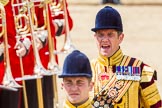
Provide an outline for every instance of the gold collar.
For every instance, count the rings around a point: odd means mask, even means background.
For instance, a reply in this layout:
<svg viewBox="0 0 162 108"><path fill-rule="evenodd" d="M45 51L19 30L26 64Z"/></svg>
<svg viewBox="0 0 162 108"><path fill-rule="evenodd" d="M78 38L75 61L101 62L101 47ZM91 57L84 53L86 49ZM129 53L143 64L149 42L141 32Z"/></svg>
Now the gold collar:
<svg viewBox="0 0 162 108"><path fill-rule="evenodd" d="M120 48L110 57L106 57L100 54L98 58L98 60L101 64L105 65L110 66L119 65L122 60L123 56L122 50ZM106 63L107 64L105 64L105 63Z"/></svg>
<svg viewBox="0 0 162 108"><path fill-rule="evenodd" d="M92 108L89 106L92 106L91 103L92 100L90 99L89 98L86 102L81 105L77 106L72 105L67 99L64 104L64 108Z"/></svg>

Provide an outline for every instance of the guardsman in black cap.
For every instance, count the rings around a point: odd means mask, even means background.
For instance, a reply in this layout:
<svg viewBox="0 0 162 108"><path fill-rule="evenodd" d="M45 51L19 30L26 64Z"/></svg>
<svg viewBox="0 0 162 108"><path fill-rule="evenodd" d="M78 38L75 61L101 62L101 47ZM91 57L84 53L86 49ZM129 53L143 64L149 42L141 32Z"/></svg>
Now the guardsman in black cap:
<svg viewBox="0 0 162 108"><path fill-rule="evenodd" d="M92 108L91 101L91 100L89 97L89 91L91 91L93 87L93 84L91 80L92 78L92 73L89 60L86 55L81 52L77 50L75 50L67 56L64 62L63 69L63 71L61 75L59 75L59 78L63 78L63 82L62 85L66 93L66 99L64 103L63 108Z"/></svg>
<svg viewBox="0 0 162 108"><path fill-rule="evenodd" d="M95 27L91 29L94 33L94 37L96 41L99 53L98 58L94 59L91 61L91 65L93 73L94 89L94 98L92 103L95 108L136 108L160 108L162 103L161 102L161 98L156 85L155 82L157 76L156 75L156 71L146 64L142 62L142 61L132 57L123 54L120 45L122 42L124 37L122 20L120 15L118 11L110 6L107 6L103 8L97 13L95 23Z"/></svg>

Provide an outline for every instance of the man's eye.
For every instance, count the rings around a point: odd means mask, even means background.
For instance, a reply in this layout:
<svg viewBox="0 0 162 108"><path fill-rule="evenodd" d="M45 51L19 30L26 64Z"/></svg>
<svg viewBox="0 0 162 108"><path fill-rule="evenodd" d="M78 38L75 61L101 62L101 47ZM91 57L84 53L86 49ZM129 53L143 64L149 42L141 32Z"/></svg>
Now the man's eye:
<svg viewBox="0 0 162 108"><path fill-rule="evenodd" d="M82 82L78 83L77 85L81 86L85 84Z"/></svg>
<svg viewBox="0 0 162 108"><path fill-rule="evenodd" d="M64 84L69 86L70 85L72 85L72 83L68 82L66 83Z"/></svg>
<svg viewBox="0 0 162 108"><path fill-rule="evenodd" d="M108 36L111 37L115 36L116 35L112 32L113 33L109 33Z"/></svg>
<svg viewBox="0 0 162 108"><path fill-rule="evenodd" d="M99 34L98 33L98 37L103 37L105 35Z"/></svg>
<svg viewBox="0 0 162 108"><path fill-rule="evenodd" d="M110 38L113 34L114 33L108 33L108 35Z"/></svg>
<svg viewBox="0 0 162 108"><path fill-rule="evenodd" d="M99 36L105 36L103 34L99 34Z"/></svg>

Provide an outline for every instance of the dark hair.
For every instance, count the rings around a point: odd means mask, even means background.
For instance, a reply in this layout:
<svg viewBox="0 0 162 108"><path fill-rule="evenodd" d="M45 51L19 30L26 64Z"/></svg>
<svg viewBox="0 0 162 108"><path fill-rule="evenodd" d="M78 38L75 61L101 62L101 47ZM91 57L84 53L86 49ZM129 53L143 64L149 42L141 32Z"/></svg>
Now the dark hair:
<svg viewBox="0 0 162 108"><path fill-rule="evenodd" d="M120 36L122 33L122 31L117 31L118 36Z"/></svg>

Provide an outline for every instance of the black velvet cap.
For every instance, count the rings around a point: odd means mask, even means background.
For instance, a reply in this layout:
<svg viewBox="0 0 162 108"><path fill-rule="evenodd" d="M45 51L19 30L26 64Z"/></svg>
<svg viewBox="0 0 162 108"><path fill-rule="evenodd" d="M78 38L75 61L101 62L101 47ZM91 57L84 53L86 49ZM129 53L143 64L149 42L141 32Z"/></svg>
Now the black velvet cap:
<svg viewBox="0 0 162 108"><path fill-rule="evenodd" d="M87 56L78 50L74 50L73 52L68 55L65 59L63 66L63 70L61 75L57 76L60 78L67 77L78 77L83 76L91 78L92 76L92 72L89 60Z"/></svg>

